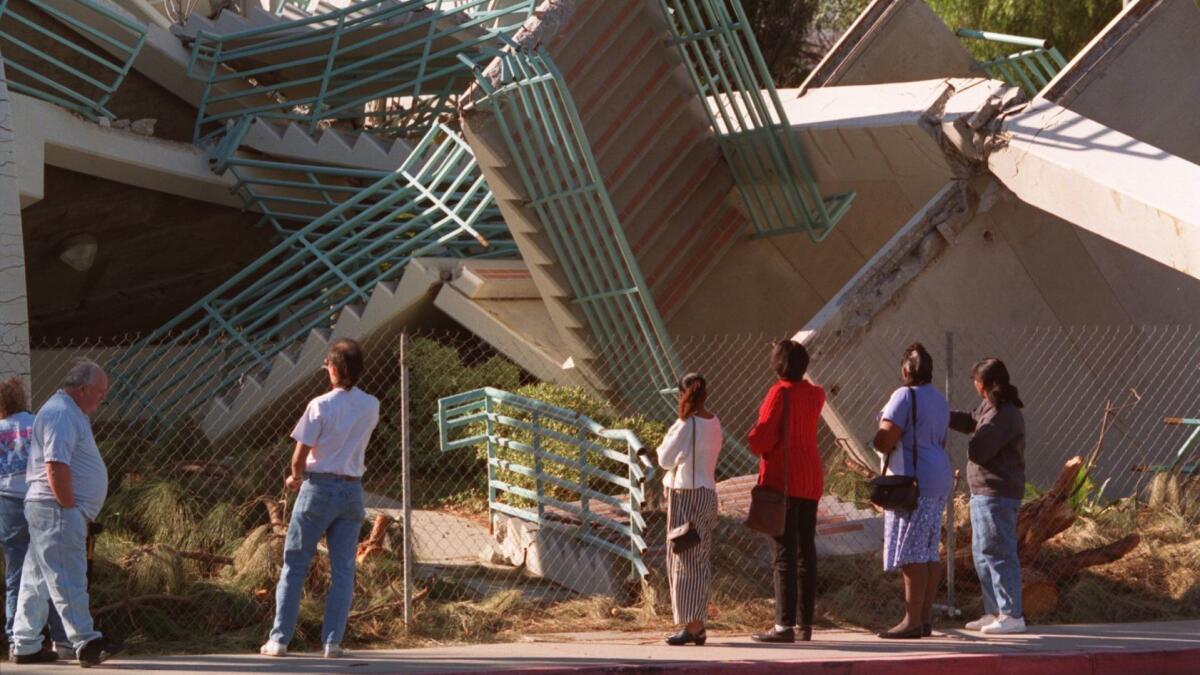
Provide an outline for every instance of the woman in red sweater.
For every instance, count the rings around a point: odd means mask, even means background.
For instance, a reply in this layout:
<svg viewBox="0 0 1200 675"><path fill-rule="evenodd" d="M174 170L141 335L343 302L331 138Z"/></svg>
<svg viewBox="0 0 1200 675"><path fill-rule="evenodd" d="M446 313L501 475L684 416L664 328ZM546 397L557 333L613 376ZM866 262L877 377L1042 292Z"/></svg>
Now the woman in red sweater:
<svg viewBox="0 0 1200 675"><path fill-rule="evenodd" d="M774 584L776 617L774 627L752 636L758 642L785 643L811 639L817 577L815 535L818 503L823 491L823 468L817 445L817 425L826 397L823 389L803 379L809 364L809 356L804 346L794 341L784 340L774 344L770 362L779 379L768 391L760 407L757 423L749 434L749 449L760 458L758 483L787 494L787 509L784 534L776 539ZM801 605L801 621L797 624L797 604Z"/></svg>

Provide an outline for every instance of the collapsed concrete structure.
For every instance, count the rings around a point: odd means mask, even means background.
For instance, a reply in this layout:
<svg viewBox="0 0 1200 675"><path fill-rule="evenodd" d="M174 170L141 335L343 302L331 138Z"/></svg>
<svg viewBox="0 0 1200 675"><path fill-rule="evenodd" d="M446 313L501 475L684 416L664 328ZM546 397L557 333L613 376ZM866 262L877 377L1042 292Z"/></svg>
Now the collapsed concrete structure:
<svg viewBox="0 0 1200 675"><path fill-rule="evenodd" d="M236 429L312 373L332 334L383 340L440 312L481 337L538 377L626 397L669 387L682 365L671 344L679 339L722 332L796 334L819 354L814 374L831 391L828 427L855 447L874 420L846 415L892 386L890 363L846 386L819 362L872 362L899 329L935 343L939 328L1187 323L1200 296L1200 115L1200 89L1183 76L1200 66L1190 39L1200 32L1200 9L1187 0L1137 0L1069 63L1032 76L996 80L981 72L957 36L918 0L875 0L798 90L773 90L737 10L693 18L667 1L268 2L167 21L160 3L132 0L11 0L0 15L6 76L0 79L0 256L0 321L10 370L38 369L29 341L133 332L149 335L137 349L112 356L126 402L107 413L148 418L190 414L213 439ZM1064 369L1086 387L1097 365L1081 350ZM388 237L405 222L401 243Z"/></svg>

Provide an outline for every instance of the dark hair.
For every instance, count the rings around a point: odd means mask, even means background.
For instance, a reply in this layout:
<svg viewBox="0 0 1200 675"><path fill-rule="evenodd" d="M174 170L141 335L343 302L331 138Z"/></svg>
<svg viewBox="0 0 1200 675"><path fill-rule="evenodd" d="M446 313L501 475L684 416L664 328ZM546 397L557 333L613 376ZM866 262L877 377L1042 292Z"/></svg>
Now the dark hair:
<svg viewBox="0 0 1200 675"><path fill-rule="evenodd" d="M918 386L931 383L933 379L933 359L922 344L918 342L914 342L905 349L901 363L903 381L906 386Z"/></svg>
<svg viewBox="0 0 1200 675"><path fill-rule="evenodd" d="M707 384L703 376L697 373L690 373L683 376L679 383L678 415L680 419L686 419L697 412L707 399Z"/></svg>
<svg viewBox="0 0 1200 675"><path fill-rule="evenodd" d="M0 382L0 418L5 418L17 413L30 410L23 380L19 377L15 376Z"/></svg>
<svg viewBox="0 0 1200 675"><path fill-rule="evenodd" d="M364 358L361 346L357 341L347 338L343 338L335 341L330 347L326 358L329 365L333 367L337 375L338 386L347 389L354 387L362 375Z"/></svg>
<svg viewBox="0 0 1200 675"><path fill-rule="evenodd" d="M774 371L780 380L796 381L803 380L810 362L810 358L807 349L799 342L785 339L777 341L773 344L771 356L771 364Z"/></svg>
<svg viewBox="0 0 1200 675"><path fill-rule="evenodd" d="M996 358L986 358L976 363L973 367L971 373L972 378L982 383L987 398L994 408L998 408L1007 403L1023 409L1024 405L1019 396L1018 388L1010 383L1010 375L1004 363Z"/></svg>

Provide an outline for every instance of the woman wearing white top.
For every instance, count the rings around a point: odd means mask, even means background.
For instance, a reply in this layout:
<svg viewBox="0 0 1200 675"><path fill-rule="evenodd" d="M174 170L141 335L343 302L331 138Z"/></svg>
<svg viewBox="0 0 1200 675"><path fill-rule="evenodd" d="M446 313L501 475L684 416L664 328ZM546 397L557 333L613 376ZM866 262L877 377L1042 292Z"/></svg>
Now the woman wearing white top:
<svg viewBox="0 0 1200 675"><path fill-rule="evenodd" d="M363 352L357 341L341 338L332 344L323 364L332 390L310 401L291 435L296 444L285 486L298 493L284 543L284 562L276 592L276 615L268 641L259 651L267 656L286 656L298 617L304 581L319 541L326 539L331 579L326 598L321 637L326 658L343 656L341 644L351 605L354 586L356 545L365 515L361 478L365 470L365 450L379 417L379 401L355 386L363 372Z"/></svg>
<svg viewBox="0 0 1200 675"><path fill-rule="evenodd" d="M668 501L668 532L688 522L700 536L700 543L677 555L668 540L667 563L674 622L684 625L680 631L667 637L667 645L678 646L693 643L701 646L706 642L705 622L707 614L710 579L710 541L717 522L717 500L714 475L722 440L720 419L706 409L707 388L703 376L692 373L684 376L679 386L678 418L668 431L657 451L660 466L666 471L663 482Z"/></svg>

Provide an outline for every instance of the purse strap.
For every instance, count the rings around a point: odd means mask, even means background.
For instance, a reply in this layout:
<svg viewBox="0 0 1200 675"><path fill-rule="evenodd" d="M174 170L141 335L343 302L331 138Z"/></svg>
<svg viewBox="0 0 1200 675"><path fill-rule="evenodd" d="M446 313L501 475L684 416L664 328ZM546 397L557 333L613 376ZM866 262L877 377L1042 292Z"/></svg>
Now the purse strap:
<svg viewBox="0 0 1200 675"><path fill-rule="evenodd" d="M910 395L911 404L910 407L910 426L913 438L912 453L913 458L912 467L912 478L916 479L918 454L917 447L917 429L916 425L917 417L917 395L915 387L907 387ZM889 453L885 467L885 471L890 465L890 461L893 455ZM900 440L901 446L901 452L903 452L903 432Z"/></svg>

